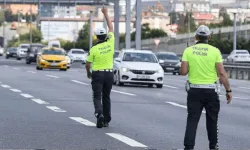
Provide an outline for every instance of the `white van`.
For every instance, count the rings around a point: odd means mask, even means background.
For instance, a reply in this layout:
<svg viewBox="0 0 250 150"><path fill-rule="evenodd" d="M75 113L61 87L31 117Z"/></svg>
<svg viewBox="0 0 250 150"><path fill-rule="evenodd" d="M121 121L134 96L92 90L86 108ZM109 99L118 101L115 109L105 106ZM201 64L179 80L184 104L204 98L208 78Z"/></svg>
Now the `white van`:
<svg viewBox="0 0 250 150"><path fill-rule="evenodd" d="M48 43L48 47L52 47L61 48L61 45L59 40L52 40L54 41L49 41Z"/></svg>

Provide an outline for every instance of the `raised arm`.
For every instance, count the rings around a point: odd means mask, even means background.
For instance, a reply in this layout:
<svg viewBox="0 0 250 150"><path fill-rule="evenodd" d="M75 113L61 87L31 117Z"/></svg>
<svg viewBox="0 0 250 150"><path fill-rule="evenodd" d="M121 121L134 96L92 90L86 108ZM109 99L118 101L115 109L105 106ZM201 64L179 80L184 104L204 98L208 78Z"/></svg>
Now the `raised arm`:
<svg viewBox="0 0 250 150"><path fill-rule="evenodd" d="M108 29L109 27L109 32L114 32L114 30L113 25L108 15L108 9L105 7L102 8L102 13L103 13L105 18L106 18Z"/></svg>

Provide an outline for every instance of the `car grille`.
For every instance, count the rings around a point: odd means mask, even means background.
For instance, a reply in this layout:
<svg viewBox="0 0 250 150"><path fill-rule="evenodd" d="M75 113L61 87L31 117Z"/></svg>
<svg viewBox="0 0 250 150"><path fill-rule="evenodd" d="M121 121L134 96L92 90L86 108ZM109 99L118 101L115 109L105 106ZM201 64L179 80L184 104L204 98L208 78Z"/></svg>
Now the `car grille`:
<svg viewBox="0 0 250 150"><path fill-rule="evenodd" d="M173 67L177 65L179 63L169 63L165 62L164 65L165 66L173 66Z"/></svg>
<svg viewBox="0 0 250 150"><path fill-rule="evenodd" d="M61 61L49 60L47 60L48 62L53 63L60 63Z"/></svg>
<svg viewBox="0 0 250 150"><path fill-rule="evenodd" d="M153 79L141 79L133 78L130 80L137 81L156 81Z"/></svg>
<svg viewBox="0 0 250 150"><path fill-rule="evenodd" d="M135 74L139 74L152 75L156 72L154 71L140 70L130 70L131 72Z"/></svg>

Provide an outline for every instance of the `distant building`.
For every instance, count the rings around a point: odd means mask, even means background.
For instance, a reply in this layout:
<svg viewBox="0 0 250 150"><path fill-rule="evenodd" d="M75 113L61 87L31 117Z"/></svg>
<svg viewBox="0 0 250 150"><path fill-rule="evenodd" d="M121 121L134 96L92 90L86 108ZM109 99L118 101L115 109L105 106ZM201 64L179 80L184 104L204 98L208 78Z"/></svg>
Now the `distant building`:
<svg viewBox="0 0 250 150"><path fill-rule="evenodd" d="M48 18L44 17L46 18L41 18L41 30L43 37L43 38L45 41L59 38L70 41L74 41L77 40L79 31L82 29L83 25L87 23L89 21L89 17L81 18ZM103 19L98 18L94 17L93 20L92 28L94 29L99 27L103 27ZM126 31L126 27L125 18L120 18L119 27L119 33L125 33ZM113 22L114 20L115 19L111 17L111 21ZM131 26L132 28L133 24L131 21ZM131 20L134 21L134 19Z"/></svg>
<svg viewBox="0 0 250 150"><path fill-rule="evenodd" d="M38 9L37 5L21 4L10 4L6 6L8 10L9 8L10 12L11 10L13 14L17 14L19 10L22 14L30 14L30 10L32 10L32 14L37 14L38 10Z"/></svg>
<svg viewBox="0 0 250 150"><path fill-rule="evenodd" d="M198 25L204 25L215 24L220 23L222 22L222 18L218 18L215 16L211 14L207 13L195 13L194 12L193 17L195 21L195 23L198 27Z"/></svg>

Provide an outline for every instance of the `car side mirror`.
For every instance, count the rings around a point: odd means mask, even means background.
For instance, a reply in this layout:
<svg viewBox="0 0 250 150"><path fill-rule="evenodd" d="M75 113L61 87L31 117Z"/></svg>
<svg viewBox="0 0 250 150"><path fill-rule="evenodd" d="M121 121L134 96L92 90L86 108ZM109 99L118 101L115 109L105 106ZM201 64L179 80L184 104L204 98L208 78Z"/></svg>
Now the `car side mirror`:
<svg viewBox="0 0 250 150"><path fill-rule="evenodd" d="M119 58L115 58L115 61L120 62L121 62L121 59Z"/></svg>
<svg viewBox="0 0 250 150"><path fill-rule="evenodd" d="M159 62L160 64L164 63L164 61L160 59Z"/></svg>

